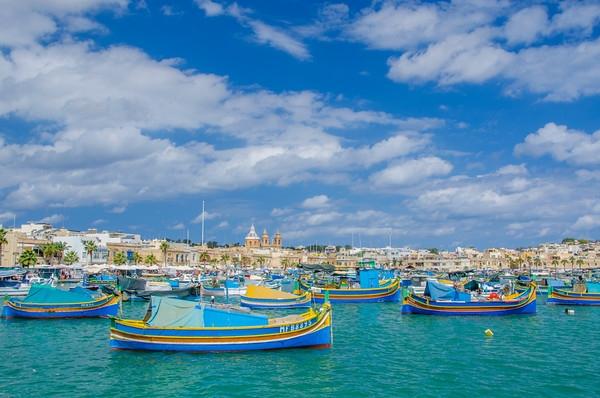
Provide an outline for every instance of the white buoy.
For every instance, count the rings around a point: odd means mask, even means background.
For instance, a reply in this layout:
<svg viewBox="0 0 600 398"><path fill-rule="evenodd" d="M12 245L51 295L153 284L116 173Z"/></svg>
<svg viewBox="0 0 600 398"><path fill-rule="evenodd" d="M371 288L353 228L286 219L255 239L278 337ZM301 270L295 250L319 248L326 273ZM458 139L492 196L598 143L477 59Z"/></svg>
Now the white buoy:
<svg viewBox="0 0 600 398"><path fill-rule="evenodd" d="M484 333L486 337L490 337L494 336L494 334L492 330L490 329L486 329L484 332Z"/></svg>
<svg viewBox="0 0 600 398"><path fill-rule="evenodd" d="M573 315L575 314L575 310L573 309L566 309L565 312L567 315Z"/></svg>

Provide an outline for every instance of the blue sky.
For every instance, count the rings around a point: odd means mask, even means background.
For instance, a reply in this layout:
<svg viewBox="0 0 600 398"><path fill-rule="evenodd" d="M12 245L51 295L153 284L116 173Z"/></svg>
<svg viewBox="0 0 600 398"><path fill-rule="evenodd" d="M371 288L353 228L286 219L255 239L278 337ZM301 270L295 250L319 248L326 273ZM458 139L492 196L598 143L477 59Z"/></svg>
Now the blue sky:
<svg viewBox="0 0 600 398"><path fill-rule="evenodd" d="M90 227L138 232L145 237L184 238L188 229L193 240L200 239L198 219L202 200L206 200L207 238L223 242L241 241L251 223L272 233L280 229L287 244L359 242L373 246L386 246L390 237L395 246L452 248L456 246L525 246L572 236L598 239L600 228L600 2L518 2L502 1L404 2L216 1L53 0L11 2L0 11L0 224L40 219L79 230Z"/></svg>

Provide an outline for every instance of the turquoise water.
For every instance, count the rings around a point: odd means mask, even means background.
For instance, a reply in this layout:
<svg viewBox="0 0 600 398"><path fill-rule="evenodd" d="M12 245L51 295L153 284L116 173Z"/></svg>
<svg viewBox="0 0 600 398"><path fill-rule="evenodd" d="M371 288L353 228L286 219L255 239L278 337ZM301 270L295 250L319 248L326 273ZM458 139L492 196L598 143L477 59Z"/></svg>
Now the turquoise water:
<svg viewBox="0 0 600 398"><path fill-rule="evenodd" d="M381 396L459 397L466 396L514 397L522 395L564 397L600 397L600 308L577 308L574 316L565 315L563 307L544 305L538 301L538 314L534 316L500 317L434 317L400 314L399 304L338 305L334 307L334 344L330 350L306 349L258 352L211 354L161 353L110 351L108 343L108 319L73 320L0 320L0 396L125 396L129 397L176 396L240 397ZM146 308L144 303L124 303L124 312L140 317ZM492 328L496 336L487 339L482 331Z"/></svg>

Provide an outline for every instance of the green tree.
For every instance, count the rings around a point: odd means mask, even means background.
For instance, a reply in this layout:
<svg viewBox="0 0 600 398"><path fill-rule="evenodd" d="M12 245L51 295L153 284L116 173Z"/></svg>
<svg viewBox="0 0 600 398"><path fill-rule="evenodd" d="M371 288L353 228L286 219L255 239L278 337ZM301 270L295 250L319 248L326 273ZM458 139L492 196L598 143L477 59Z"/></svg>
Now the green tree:
<svg viewBox="0 0 600 398"><path fill-rule="evenodd" d="M208 263L210 260L210 255L206 252L202 252L199 257L199 261L202 263Z"/></svg>
<svg viewBox="0 0 600 398"><path fill-rule="evenodd" d="M64 263L68 265L71 265L78 262L79 260L79 258L76 252L72 251L69 251L65 254L64 259Z"/></svg>
<svg viewBox="0 0 600 398"><path fill-rule="evenodd" d="M18 262L22 267L29 267L33 266L37 264L37 256L33 250L31 249L27 249L23 251L19 257Z"/></svg>
<svg viewBox="0 0 600 398"><path fill-rule="evenodd" d="M8 244L7 237L7 233L8 231L3 228L0 228L0 266L2 261L3 247L4 245Z"/></svg>
<svg viewBox="0 0 600 398"><path fill-rule="evenodd" d="M116 252L113 258L113 263L117 265L123 265L127 262L127 258L124 252Z"/></svg>
<svg viewBox="0 0 600 398"><path fill-rule="evenodd" d="M148 254L144 260L144 263L151 266L158 264L156 257L152 254L149 255Z"/></svg>
<svg viewBox="0 0 600 398"><path fill-rule="evenodd" d="M584 260L580 258L579 257L576 261L576 263L581 271L582 268L584 263Z"/></svg>
<svg viewBox="0 0 600 398"><path fill-rule="evenodd" d="M138 252L134 252L132 258L133 263L136 265L143 262L143 258Z"/></svg>
<svg viewBox="0 0 600 398"><path fill-rule="evenodd" d="M566 266L570 263L569 262L567 259L563 259L559 262L562 264L563 268L563 270L566 270Z"/></svg>
<svg viewBox="0 0 600 398"><path fill-rule="evenodd" d="M89 264L93 263L92 262L92 257L94 252L97 251L97 246L95 242L90 240L88 240L83 242L85 252L86 252L89 257Z"/></svg>
<svg viewBox="0 0 600 398"><path fill-rule="evenodd" d="M225 265L227 265L229 262L231 258L229 254L225 253L226 254L221 255L221 262Z"/></svg>
<svg viewBox="0 0 600 398"><path fill-rule="evenodd" d="M166 268L167 264L167 253L169 249L170 246L168 242L167 241L163 241L162 243L161 241L159 248L160 246L161 253L162 251L164 265Z"/></svg>
<svg viewBox="0 0 600 398"><path fill-rule="evenodd" d="M559 262L555 257L551 262L555 269L555 273L557 273L558 266L559 264Z"/></svg>
<svg viewBox="0 0 600 398"><path fill-rule="evenodd" d="M284 273L289 266L291 262L290 261L288 258L284 258L281 262L281 264L283 267L283 268Z"/></svg>
<svg viewBox="0 0 600 398"><path fill-rule="evenodd" d="M44 259L47 264L51 264L53 259L56 254L57 249L54 243L45 243L40 246L40 248L41 252Z"/></svg>
<svg viewBox="0 0 600 398"><path fill-rule="evenodd" d="M58 259L59 264L62 263L64 256L65 252L69 247L69 245L64 242L57 242L53 243L55 248L55 254Z"/></svg>

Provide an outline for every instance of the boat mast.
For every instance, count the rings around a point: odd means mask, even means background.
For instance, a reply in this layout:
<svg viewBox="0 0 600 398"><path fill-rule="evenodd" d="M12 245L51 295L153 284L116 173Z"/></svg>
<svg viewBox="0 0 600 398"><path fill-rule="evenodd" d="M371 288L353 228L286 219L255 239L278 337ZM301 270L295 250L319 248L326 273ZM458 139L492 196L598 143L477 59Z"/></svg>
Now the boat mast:
<svg viewBox="0 0 600 398"><path fill-rule="evenodd" d="M205 202L203 199L202 203L202 207L201 226L201 246L204 246L204 240L205 222Z"/></svg>

